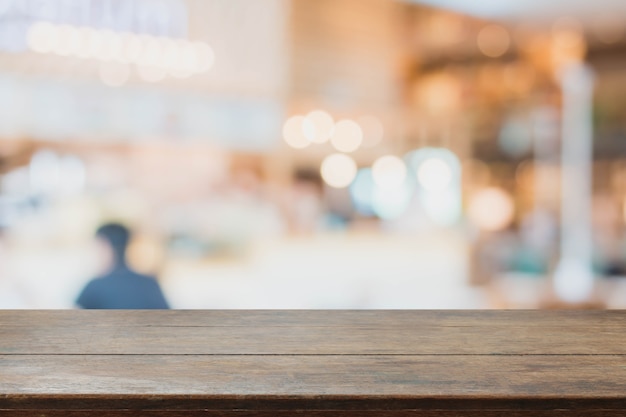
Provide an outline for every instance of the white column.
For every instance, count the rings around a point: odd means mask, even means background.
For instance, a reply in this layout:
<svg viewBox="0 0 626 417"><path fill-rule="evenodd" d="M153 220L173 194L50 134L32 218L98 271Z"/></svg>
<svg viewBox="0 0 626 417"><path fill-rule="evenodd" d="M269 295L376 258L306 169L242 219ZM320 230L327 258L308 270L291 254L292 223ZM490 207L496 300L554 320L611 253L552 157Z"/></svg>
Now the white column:
<svg viewBox="0 0 626 417"><path fill-rule="evenodd" d="M590 68L582 62L568 66L563 72L561 80L563 99L562 127L561 236L561 252L554 279L554 287L557 296L564 301L576 302L588 299L593 289L594 279L592 268L592 234L591 217L592 183L592 148L593 140L592 109L594 76Z"/></svg>

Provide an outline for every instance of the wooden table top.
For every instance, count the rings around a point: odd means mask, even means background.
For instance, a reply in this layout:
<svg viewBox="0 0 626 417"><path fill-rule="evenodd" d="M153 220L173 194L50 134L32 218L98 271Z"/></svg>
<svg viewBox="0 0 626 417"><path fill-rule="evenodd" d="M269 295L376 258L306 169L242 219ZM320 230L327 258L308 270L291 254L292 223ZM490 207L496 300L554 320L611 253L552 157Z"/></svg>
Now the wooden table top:
<svg viewBox="0 0 626 417"><path fill-rule="evenodd" d="M626 311L297 311L0 311L0 416L192 416L419 416L597 416L626 415Z"/></svg>

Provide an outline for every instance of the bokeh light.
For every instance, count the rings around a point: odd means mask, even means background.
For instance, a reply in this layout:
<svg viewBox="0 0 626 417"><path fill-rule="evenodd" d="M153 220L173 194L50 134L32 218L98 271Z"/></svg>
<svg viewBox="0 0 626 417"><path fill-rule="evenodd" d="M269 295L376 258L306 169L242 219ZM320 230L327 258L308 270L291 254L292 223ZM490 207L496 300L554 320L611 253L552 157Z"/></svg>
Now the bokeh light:
<svg viewBox="0 0 626 417"><path fill-rule="evenodd" d="M332 144L338 151L348 153L357 150L363 141L363 133L360 126L354 121L346 119L347 120L342 120L336 123L331 140Z"/></svg>
<svg viewBox="0 0 626 417"><path fill-rule="evenodd" d="M417 177L420 184L424 189L431 191L438 191L446 189L452 181L452 171L449 165L442 159L435 157L431 157L420 164L420 165L417 171Z"/></svg>
<svg viewBox="0 0 626 417"><path fill-rule="evenodd" d="M478 192L471 198L468 209L468 214L471 221L481 229L489 231L496 231L504 229L509 226L513 219L514 215L514 204L511 196L505 190L495 187L488 187Z"/></svg>
<svg viewBox="0 0 626 417"><path fill-rule="evenodd" d="M328 156L322 161L320 172L323 180L330 186L334 188L344 188L349 186L357 175L357 166L355 161L348 155L336 153Z"/></svg>
<svg viewBox="0 0 626 417"><path fill-rule="evenodd" d="M37 22L30 26L27 35L27 44L31 51L44 54L52 54L69 57L90 58L105 62L114 61L126 64L130 63L149 68L158 68L159 71L141 69L140 73L151 73L141 78L153 82L166 77L154 74L168 74L177 78L184 78L210 70L213 65L215 58L212 48L204 42L179 39L166 38L118 32L106 29L102 30L86 27L79 27L68 25L57 25L45 22Z"/></svg>
<svg viewBox="0 0 626 417"><path fill-rule="evenodd" d="M372 166L372 173L375 183L382 188L396 188L402 186L406 179L407 175L407 168L403 161L398 157L391 155L383 156L377 159Z"/></svg>
<svg viewBox="0 0 626 417"><path fill-rule="evenodd" d="M407 182L403 182L400 186L391 188L376 186L373 193L372 207L375 214L382 219L389 220L399 217L406 212L410 204L414 191L412 186Z"/></svg>
<svg viewBox="0 0 626 417"><path fill-rule="evenodd" d="M306 127L305 130L305 134L310 141L316 143L323 143L328 141L333 134L334 128L334 120L327 112L320 110L316 110L306 114L304 122Z"/></svg>
<svg viewBox="0 0 626 417"><path fill-rule="evenodd" d="M481 52L488 57L495 58L504 55L508 50L510 46L511 40L509 33L505 28L499 25L491 24L482 28L479 33L477 39L477 45Z"/></svg>
<svg viewBox="0 0 626 417"><path fill-rule="evenodd" d="M80 49L81 40L80 37L80 33L77 28L67 25L62 25L58 27L58 31L57 40L53 52L59 55L64 56L74 55L78 53Z"/></svg>
<svg viewBox="0 0 626 417"><path fill-rule="evenodd" d="M404 181L399 187L385 188L378 186L374 180L371 168L363 168L359 170L355 179L350 186L350 194L354 207L358 213L369 216L374 215L382 219L389 220L397 218L406 212L410 205L414 194L414 188L412 183L408 181Z"/></svg>
<svg viewBox="0 0 626 417"><path fill-rule="evenodd" d="M27 35L27 42L30 49L35 52L40 53L51 53L56 46L58 34L53 24L41 22L32 25Z"/></svg>
<svg viewBox="0 0 626 417"><path fill-rule="evenodd" d="M283 126L283 138L288 145L294 148L299 149L305 148L311 144L311 143L305 135L303 127L304 117L300 115L296 115L288 119Z"/></svg>
<svg viewBox="0 0 626 417"><path fill-rule="evenodd" d="M214 64L215 58L213 50L207 43L195 41L193 44L197 58L198 71L205 72L211 69Z"/></svg>
<svg viewBox="0 0 626 417"><path fill-rule="evenodd" d="M373 179L371 168L362 168L358 170L356 177L350 186L350 195L354 206L357 212L364 215L371 215L375 214L373 207L373 201L376 185Z"/></svg>
<svg viewBox="0 0 626 417"><path fill-rule="evenodd" d="M428 147L409 152L405 157L409 165L414 172L420 186L425 190L431 192L438 192L460 185L461 165L458 157L452 152L445 148L439 148Z"/></svg>

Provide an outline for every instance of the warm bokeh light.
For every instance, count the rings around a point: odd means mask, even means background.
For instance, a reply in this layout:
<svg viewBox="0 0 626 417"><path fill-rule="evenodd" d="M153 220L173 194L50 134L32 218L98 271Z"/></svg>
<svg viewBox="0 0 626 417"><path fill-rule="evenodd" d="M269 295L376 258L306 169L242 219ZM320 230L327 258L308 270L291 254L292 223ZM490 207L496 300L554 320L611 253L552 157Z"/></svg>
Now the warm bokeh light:
<svg viewBox="0 0 626 417"><path fill-rule="evenodd" d="M452 170L448 163L440 158L435 157L431 157L422 162L417 169L417 177L420 184L424 189L431 191L440 191L446 189L452 183Z"/></svg>
<svg viewBox="0 0 626 417"><path fill-rule="evenodd" d="M159 68L158 74L167 74L179 78L184 78L210 70L214 62L214 54L212 48L206 43L197 41L193 42L181 39L173 39L128 33L116 32L108 29L102 30L85 27L76 27L68 25L57 25L46 22L37 22L28 29L27 42L30 49L34 52L45 54L50 53L61 56L85 58L92 58L104 62L115 61L123 63L130 63L147 68ZM141 69L139 74L149 72L151 76L141 76L141 78L151 82L157 81L165 77L156 76L156 71Z"/></svg>
<svg viewBox="0 0 626 417"><path fill-rule="evenodd" d="M478 47L483 54L489 57L494 58L504 55L508 50L511 43L511 39L507 29L499 25L491 24L482 28L479 33L477 39L477 43Z"/></svg>
<svg viewBox="0 0 626 417"><path fill-rule="evenodd" d="M407 168L403 161L398 157L391 155L383 156L377 159L372 166L372 173L374 181L380 188L394 188L402 186L406 179L407 175Z"/></svg>
<svg viewBox="0 0 626 417"><path fill-rule="evenodd" d="M335 126L331 141L332 144L338 151L348 153L352 152L358 149L363 140L363 133L360 126L354 121L346 119L337 122Z"/></svg>
<svg viewBox="0 0 626 417"><path fill-rule="evenodd" d="M496 231L504 229L509 226L513 219L514 213L514 204L510 195L505 191L496 187L489 187L475 193L471 198L468 209L468 215L471 221L481 229L489 231Z"/></svg>
<svg viewBox="0 0 626 417"><path fill-rule="evenodd" d="M215 57L212 48L207 44L203 42L196 41L192 43L195 50L197 61L197 66L200 71L205 72L211 69L214 64Z"/></svg>
<svg viewBox="0 0 626 417"><path fill-rule="evenodd" d="M305 119L304 116L297 115L291 117L284 123L282 131L283 135L283 138L288 145L294 148L299 149L305 148L311 144L311 143L305 135L303 124Z"/></svg>
<svg viewBox="0 0 626 417"><path fill-rule="evenodd" d="M320 172L323 180L330 186L334 188L344 188L349 186L354 179L357 173L357 166L355 161L350 156L343 154L331 154L324 159L321 165Z"/></svg>
<svg viewBox="0 0 626 417"><path fill-rule="evenodd" d="M53 52L57 54L62 56L66 56L73 55L79 53L81 41L80 37L80 33L77 28L67 25L62 25L58 27L58 35Z"/></svg>
<svg viewBox="0 0 626 417"><path fill-rule="evenodd" d="M316 110L306 114L304 122L305 126L305 134L310 141L316 143L323 143L328 141L333 134L334 128L334 120L327 112L320 110Z"/></svg>
<svg viewBox="0 0 626 417"><path fill-rule="evenodd" d="M365 147L373 147L381 143L384 137L384 128L382 122L377 117L371 116L362 116L357 119L357 122L361 128L363 133L363 141L362 145Z"/></svg>
<svg viewBox="0 0 626 417"><path fill-rule="evenodd" d="M441 116L457 109L462 101L462 86L458 80L450 74L445 72L440 72L426 76L417 83L416 82L415 91L416 99L424 109L428 110L430 114Z"/></svg>
<svg viewBox="0 0 626 417"><path fill-rule="evenodd" d="M57 43L58 32L54 30L54 26L50 23L42 22L32 26L29 31L27 37L28 47L35 52L42 53L49 53L53 51Z"/></svg>

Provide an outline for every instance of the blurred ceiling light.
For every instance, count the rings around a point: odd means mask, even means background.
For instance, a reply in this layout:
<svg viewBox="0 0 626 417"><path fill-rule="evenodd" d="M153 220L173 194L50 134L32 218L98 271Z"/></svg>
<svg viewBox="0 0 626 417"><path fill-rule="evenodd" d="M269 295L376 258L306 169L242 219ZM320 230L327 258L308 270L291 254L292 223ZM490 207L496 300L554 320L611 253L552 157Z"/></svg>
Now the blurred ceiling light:
<svg viewBox="0 0 626 417"><path fill-rule="evenodd" d="M185 41L179 40L178 45L180 53L180 66L182 69L192 73L197 71L199 66L194 45L189 42Z"/></svg>
<svg viewBox="0 0 626 417"><path fill-rule="evenodd" d="M179 52L177 44L173 39L167 38L161 38L160 41L161 54L160 58L161 60L159 65L165 68L176 68L177 64Z"/></svg>
<svg viewBox="0 0 626 417"><path fill-rule="evenodd" d="M407 176L407 168L403 161L398 157L391 155L379 157L372 165L372 175L375 183L382 188L396 188L403 185Z"/></svg>
<svg viewBox="0 0 626 417"><path fill-rule="evenodd" d="M142 46L139 54L135 58L134 62L139 65L148 66L156 66L160 64L161 50L160 44L157 39L145 36L142 40Z"/></svg>
<svg viewBox="0 0 626 417"><path fill-rule="evenodd" d="M121 36L110 30L102 30L99 35L100 41L97 48L93 53L95 54L96 58L102 61L108 61L112 60L118 56L122 56L122 43Z"/></svg>
<svg viewBox="0 0 626 417"><path fill-rule="evenodd" d="M91 54L89 40L92 31L88 28L82 27L77 29L78 33L78 38L79 42L78 43L77 48L73 54L80 58L84 59L89 58Z"/></svg>
<svg viewBox="0 0 626 417"><path fill-rule="evenodd" d="M357 166L355 161L348 155L336 153L328 156L322 161L320 172L323 180L330 186L334 188L344 188L349 186L355 178L357 173Z"/></svg>
<svg viewBox="0 0 626 417"><path fill-rule="evenodd" d="M509 48L511 43L511 39L507 30L503 26L492 24L482 28L479 33L477 39L477 43L478 47L483 54L489 57L496 58L505 54Z"/></svg>
<svg viewBox="0 0 626 417"><path fill-rule="evenodd" d="M478 192L471 198L468 210L468 215L471 221L483 230L492 231L496 231L504 229L512 222L514 214L514 205L511 196L505 191L496 187L488 187Z"/></svg>
<svg viewBox="0 0 626 417"><path fill-rule="evenodd" d="M303 127L303 123L305 119L304 116L297 115L289 118L285 123L282 131L284 140L287 144L293 148L300 149L305 148L311 144L311 143L305 135Z"/></svg>
<svg viewBox="0 0 626 417"><path fill-rule="evenodd" d="M122 55L125 62L129 62L136 63L142 53L143 46L143 42L139 36L134 36L130 34L122 34L122 46L123 48ZM163 64L163 66L167 66L167 64Z"/></svg>
<svg viewBox="0 0 626 417"><path fill-rule="evenodd" d="M149 66L139 65L136 67L139 77L143 80L149 82L158 82L164 79L167 75L166 71L162 68L154 66Z"/></svg>
<svg viewBox="0 0 626 417"><path fill-rule="evenodd" d="M363 141L363 133L360 126L355 122L348 119L337 122L331 139L331 143L338 151L348 153L357 150Z"/></svg>
<svg viewBox="0 0 626 417"><path fill-rule="evenodd" d="M194 48L197 56L197 70L200 72L205 72L209 70L213 66L214 62L214 53L211 47L205 43L196 41L192 43Z"/></svg>
<svg viewBox="0 0 626 417"><path fill-rule="evenodd" d="M126 83L130 77L130 68L128 64L112 62L104 62L100 64L98 72L100 80L106 85L114 87L120 86Z"/></svg>
<svg viewBox="0 0 626 417"><path fill-rule="evenodd" d="M87 52L87 58L99 59L99 52L104 39L100 31L98 31L91 29L87 29L86 37L81 41L85 43L85 48Z"/></svg>
<svg viewBox="0 0 626 417"><path fill-rule="evenodd" d="M158 67L174 77L183 78L210 70L214 62L214 54L212 48L204 42L141 35L65 25L56 25L45 22L36 22L29 28L27 36L28 46L33 52L42 53L51 53L63 56L73 56L83 58L91 58L106 62L113 60L124 63L132 63L149 67Z"/></svg>
<svg viewBox="0 0 626 417"><path fill-rule="evenodd" d="M57 34L56 43L53 52L59 55L64 56L75 55L80 51L81 41L78 29L68 25L62 25L57 28Z"/></svg>
<svg viewBox="0 0 626 417"><path fill-rule="evenodd" d="M328 141L333 134L334 128L334 120L327 112L320 110L316 110L307 114L304 122L307 126L305 132L309 141L316 143L323 143Z"/></svg>
<svg viewBox="0 0 626 417"><path fill-rule="evenodd" d="M448 163L442 159L437 157L430 157L420 164L417 170L417 178L421 186L428 191L439 191L444 190L449 187L452 182L452 170Z"/></svg>
<svg viewBox="0 0 626 417"><path fill-rule="evenodd" d="M359 118L358 117L357 121L362 130L363 134L363 147L373 147L379 144L383 140L384 134L384 128L380 120L373 116L363 116Z"/></svg>
<svg viewBox="0 0 626 417"><path fill-rule="evenodd" d="M27 35L27 39L28 47L33 51L39 53L50 53L55 49L57 41L58 33L55 26L49 23L43 22L32 25Z"/></svg>

